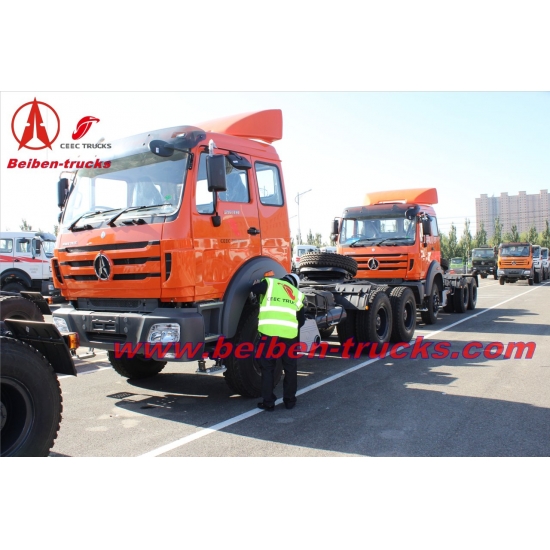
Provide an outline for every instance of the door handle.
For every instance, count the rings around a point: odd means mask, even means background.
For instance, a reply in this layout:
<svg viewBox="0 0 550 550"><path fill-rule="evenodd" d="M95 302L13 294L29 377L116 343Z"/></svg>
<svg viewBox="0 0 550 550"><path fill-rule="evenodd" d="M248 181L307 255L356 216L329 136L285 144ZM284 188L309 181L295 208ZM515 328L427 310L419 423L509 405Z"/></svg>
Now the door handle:
<svg viewBox="0 0 550 550"><path fill-rule="evenodd" d="M22 260L20 260L16 258L15 257L14 262L19 262Z"/></svg>
<svg viewBox="0 0 550 550"><path fill-rule="evenodd" d="M260 230L257 229L253 227L252 227L247 230L247 233L252 235L256 235L260 234Z"/></svg>

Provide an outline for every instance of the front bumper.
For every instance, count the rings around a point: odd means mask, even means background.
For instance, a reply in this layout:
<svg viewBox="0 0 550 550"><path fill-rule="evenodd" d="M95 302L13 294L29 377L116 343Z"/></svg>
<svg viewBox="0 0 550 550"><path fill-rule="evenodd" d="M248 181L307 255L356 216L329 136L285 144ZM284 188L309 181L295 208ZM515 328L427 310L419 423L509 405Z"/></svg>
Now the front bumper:
<svg viewBox="0 0 550 550"><path fill-rule="evenodd" d="M170 348L165 344L160 344L160 349L170 353L176 351L176 358L170 355L163 358L156 350L149 356L153 359L176 361L185 361L196 360L201 357L204 350L205 335L204 318L195 308L158 308L148 314L130 313L82 311L69 306L55 310L54 316L63 319L67 324L69 331L75 332L79 334L81 346L108 350L127 349L131 352L137 349L136 344L142 344L136 354L143 355L150 329L154 324L165 323L174 323L180 325L180 341L174 344ZM154 350L154 343L149 343L148 350Z"/></svg>
<svg viewBox="0 0 550 550"><path fill-rule="evenodd" d="M504 269L497 269L497 276L500 277L502 276L506 278L517 279L521 280L528 279L532 277L533 272L532 270L528 270L521 268L508 268Z"/></svg>

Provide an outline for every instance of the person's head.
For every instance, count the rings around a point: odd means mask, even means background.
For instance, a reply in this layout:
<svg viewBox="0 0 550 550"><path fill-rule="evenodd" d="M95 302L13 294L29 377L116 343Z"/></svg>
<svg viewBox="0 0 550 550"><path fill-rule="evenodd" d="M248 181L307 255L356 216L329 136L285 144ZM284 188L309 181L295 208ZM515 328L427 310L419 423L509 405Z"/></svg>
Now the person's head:
<svg viewBox="0 0 550 550"><path fill-rule="evenodd" d="M281 280L285 281L297 288L299 287L300 280L299 278L296 274L292 273L287 273L286 275L281 278Z"/></svg>

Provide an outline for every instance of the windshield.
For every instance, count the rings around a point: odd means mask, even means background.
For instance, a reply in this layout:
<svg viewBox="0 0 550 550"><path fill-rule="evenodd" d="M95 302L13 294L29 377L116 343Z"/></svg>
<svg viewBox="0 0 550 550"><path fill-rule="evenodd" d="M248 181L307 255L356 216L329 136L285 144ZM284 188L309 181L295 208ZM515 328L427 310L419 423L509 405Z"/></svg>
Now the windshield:
<svg viewBox="0 0 550 550"><path fill-rule="evenodd" d="M505 246L500 249L499 253L501 257L528 257L530 254L530 246L527 245L523 246Z"/></svg>
<svg viewBox="0 0 550 550"><path fill-rule="evenodd" d="M456 257L451 259L451 264L461 264L463 263L463 259L459 257Z"/></svg>
<svg viewBox="0 0 550 550"><path fill-rule="evenodd" d="M42 241L41 243L43 251L47 257L53 257L53 253L55 246L55 241Z"/></svg>
<svg viewBox="0 0 550 550"><path fill-rule="evenodd" d="M371 215L367 218L344 218L342 225L342 229L340 235L340 244L351 246L368 246L369 244L398 245L410 245L414 244L416 231L416 218L409 220L400 216L390 217L386 215L380 217Z"/></svg>
<svg viewBox="0 0 550 550"><path fill-rule="evenodd" d="M494 253L492 249L474 249L472 252L472 257L475 258L494 258Z"/></svg>
<svg viewBox="0 0 550 550"><path fill-rule="evenodd" d="M540 247L533 247L533 257L537 258L540 257L540 251L541 251Z"/></svg>
<svg viewBox="0 0 550 550"><path fill-rule="evenodd" d="M75 181L75 185L68 200L63 219L63 227L69 226L82 216L86 216L74 226L78 227L88 224L98 227L115 215L117 210L134 207L132 211L121 215L117 220L120 224L124 219L147 218L154 216L167 216L176 212L181 202L185 180L188 154L177 151L170 157L161 157L149 152L113 160L109 169L83 169L78 171ZM134 209L141 206L148 207L142 211ZM93 214L109 210L106 214Z"/></svg>

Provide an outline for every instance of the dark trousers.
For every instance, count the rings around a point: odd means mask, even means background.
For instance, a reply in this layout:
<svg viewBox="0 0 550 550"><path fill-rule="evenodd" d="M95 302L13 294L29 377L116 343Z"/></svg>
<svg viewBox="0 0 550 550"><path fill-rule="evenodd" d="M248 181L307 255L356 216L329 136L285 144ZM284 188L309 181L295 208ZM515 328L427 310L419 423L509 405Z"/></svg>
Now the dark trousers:
<svg viewBox="0 0 550 550"><path fill-rule="evenodd" d="M284 352L281 358L284 372L283 389L283 398L285 402L296 402L297 380L297 359L289 356L289 348L298 341L298 337L291 339L267 336L261 339L257 345L255 358L261 368L262 380L262 396L264 404L268 406L273 405L276 399L274 392L274 383L277 360L273 355L278 355L277 350L282 349L276 345L282 344L284 347ZM269 358L270 344L274 351ZM263 342L263 349L259 348Z"/></svg>

